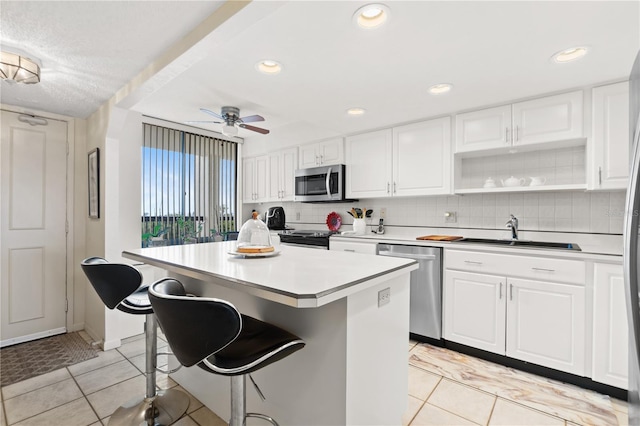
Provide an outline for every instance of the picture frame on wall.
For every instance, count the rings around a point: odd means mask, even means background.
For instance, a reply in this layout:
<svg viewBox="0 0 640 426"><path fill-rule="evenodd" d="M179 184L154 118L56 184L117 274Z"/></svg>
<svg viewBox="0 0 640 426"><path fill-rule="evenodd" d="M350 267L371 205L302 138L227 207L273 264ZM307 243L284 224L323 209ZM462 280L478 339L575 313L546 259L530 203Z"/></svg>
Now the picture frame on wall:
<svg viewBox="0 0 640 426"><path fill-rule="evenodd" d="M100 218L100 200L99 163L99 148L96 148L88 153L88 208L89 218Z"/></svg>

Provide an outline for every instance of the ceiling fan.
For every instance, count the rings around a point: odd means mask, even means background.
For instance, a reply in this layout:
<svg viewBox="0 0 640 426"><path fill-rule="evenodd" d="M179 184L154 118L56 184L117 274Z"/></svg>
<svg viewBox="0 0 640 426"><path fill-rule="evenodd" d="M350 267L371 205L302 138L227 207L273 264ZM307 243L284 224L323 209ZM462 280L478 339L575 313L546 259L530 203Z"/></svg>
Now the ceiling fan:
<svg viewBox="0 0 640 426"><path fill-rule="evenodd" d="M254 115L243 117L239 117L239 108L230 106L222 106L220 115L217 113L205 108L200 108L201 111L214 117L221 121L189 121L185 123L213 123L218 124L225 123L222 127L222 134L229 136L236 136L238 133L238 127L263 134L270 134L269 130L246 124L246 123L253 122L264 121L263 117L259 115Z"/></svg>

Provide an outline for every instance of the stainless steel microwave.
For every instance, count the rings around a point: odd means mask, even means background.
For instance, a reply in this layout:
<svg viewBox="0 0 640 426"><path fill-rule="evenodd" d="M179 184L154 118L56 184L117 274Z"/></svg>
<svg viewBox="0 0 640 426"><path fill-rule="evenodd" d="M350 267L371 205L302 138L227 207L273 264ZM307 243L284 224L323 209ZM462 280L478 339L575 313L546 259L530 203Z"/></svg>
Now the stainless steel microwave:
<svg viewBox="0 0 640 426"><path fill-rule="evenodd" d="M294 201L305 202L334 202L345 201L345 165L341 164L339 165L331 165L305 169L296 170L295 175L295 190Z"/></svg>

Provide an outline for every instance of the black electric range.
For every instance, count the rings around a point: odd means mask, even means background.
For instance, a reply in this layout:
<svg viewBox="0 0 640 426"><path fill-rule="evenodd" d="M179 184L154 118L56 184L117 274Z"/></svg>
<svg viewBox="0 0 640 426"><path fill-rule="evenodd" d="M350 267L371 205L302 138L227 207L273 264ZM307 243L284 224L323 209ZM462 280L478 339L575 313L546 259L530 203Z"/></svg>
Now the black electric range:
<svg viewBox="0 0 640 426"><path fill-rule="evenodd" d="M295 245L303 246L311 248L325 249L329 249L329 237L337 232L325 230L321 231L309 230L286 230L279 233L281 243Z"/></svg>

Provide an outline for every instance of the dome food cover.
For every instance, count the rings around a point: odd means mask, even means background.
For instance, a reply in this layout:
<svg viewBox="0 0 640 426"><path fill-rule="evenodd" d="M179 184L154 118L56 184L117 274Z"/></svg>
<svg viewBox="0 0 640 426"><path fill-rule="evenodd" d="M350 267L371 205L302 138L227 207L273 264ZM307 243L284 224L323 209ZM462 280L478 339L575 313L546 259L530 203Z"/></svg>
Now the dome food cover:
<svg viewBox="0 0 640 426"><path fill-rule="evenodd" d="M237 241L237 252L242 253L264 253L274 251L274 248L271 242L271 237L270 232L266 224L259 219L258 213L254 211L252 215L252 219L247 220L243 225L240 230Z"/></svg>

